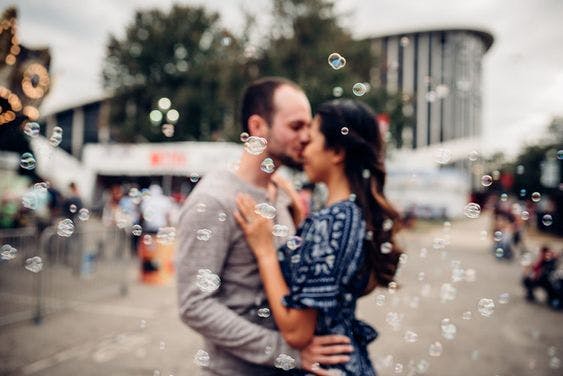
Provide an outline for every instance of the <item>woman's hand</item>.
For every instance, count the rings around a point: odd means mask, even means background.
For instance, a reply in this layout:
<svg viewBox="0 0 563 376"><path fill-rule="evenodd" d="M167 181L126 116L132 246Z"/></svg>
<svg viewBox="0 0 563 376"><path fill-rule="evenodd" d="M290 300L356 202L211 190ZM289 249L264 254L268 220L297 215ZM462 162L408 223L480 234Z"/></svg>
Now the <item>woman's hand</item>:
<svg viewBox="0 0 563 376"><path fill-rule="evenodd" d="M272 185L276 187L284 192L289 196L291 200L292 214L292 218L296 227L300 225L305 218L306 208L305 210L304 204L298 192L288 180L284 178L277 172L271 176Z"/></svg>
<svg viewBox="0 0 563 376"><path fill-rule="evenodd" d="M255 212L256 203L248 194L238 193L236 200L238 211L234 213L235 218L242 230L249 246L257 259L269 256L275 256L276 251L273 242L273 237L272 233L273 225L271 220L263 217Z"/></svg>

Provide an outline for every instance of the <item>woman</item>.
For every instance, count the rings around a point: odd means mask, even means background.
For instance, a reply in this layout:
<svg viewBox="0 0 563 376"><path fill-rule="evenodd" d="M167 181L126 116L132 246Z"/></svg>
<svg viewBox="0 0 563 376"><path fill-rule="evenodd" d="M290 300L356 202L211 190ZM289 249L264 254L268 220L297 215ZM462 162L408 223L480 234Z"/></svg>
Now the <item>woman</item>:
<svg viewBox="0 0 563 376"><path fill-rule="evenodd" d="M343 334L351 339L353 350L347 363L332 367L331 373L319 366L315 372L322 374L376 375L368 356L367 345L378 336L374 329L354 317L357 299L373 290L376 285L386 287L392 281L396 271L400 252L393 243L393 235L397 228L398 214L384 197L383 190L385 177L383 143L373 112L364 103L348 100L336 100L321 105L311 125L311 141L304 151L304 169L310 181L316 183L325 183L328 189L327 207L307 218L293 238L277 252L273 245L271 221L255 213L255 202L248 196L242 194L237 197L238 211L235 216L258 262L260 274L276 324L288 344L297 348L305 347L315 334Z"/></svg>

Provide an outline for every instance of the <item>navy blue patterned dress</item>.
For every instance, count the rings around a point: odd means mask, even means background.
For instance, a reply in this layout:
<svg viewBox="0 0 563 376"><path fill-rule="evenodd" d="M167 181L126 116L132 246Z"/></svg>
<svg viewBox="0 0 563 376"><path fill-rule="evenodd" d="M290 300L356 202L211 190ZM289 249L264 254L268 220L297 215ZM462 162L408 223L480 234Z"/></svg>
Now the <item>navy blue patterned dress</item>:
<svg viewBox="0 0 563 376"><path fill-rule="evenodd" d="M369 325L355 318L356 302L366 288L370 274L366 272L359 273L364 261L363 243L365 232L365 224L361 211L354 202L346 200L338 202L311 215L297 232L296 236L302 237L302 245L293 251L286 245L279 249L279 255L282 272L290 290L283 300L284 305L291 308L315 308L318 312L315 335L340 334L347 336L351 339L354 350L348 363L330 366L335 375L359 375L366 376L375 375L375 371L369 359L367 345L377 337L377 332ZM301 370L295 370L293 374L302 375L307 373Z"/></svg>

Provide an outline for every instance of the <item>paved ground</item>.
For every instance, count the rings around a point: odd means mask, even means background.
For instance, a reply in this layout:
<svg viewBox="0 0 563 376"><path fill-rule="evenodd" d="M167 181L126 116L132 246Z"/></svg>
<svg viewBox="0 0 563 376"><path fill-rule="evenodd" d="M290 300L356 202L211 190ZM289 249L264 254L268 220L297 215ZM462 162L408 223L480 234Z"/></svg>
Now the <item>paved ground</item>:
<svg viewBox="0 0 563 376"><path fill-rule="evenodd" d="M408 257L399 277L400 287L393 295L380 290L362 300L359 309L359 316L378 328L380 336L369 348L380 375L402 375L415 374L411 369L430 375L562 375L563 370L556 360L563 357L563 312L554 312L542 304L529 304L524 301L519 281L522 268L517 261L510 263L496 262L488 250L488 240L481 240L481 231L489 228L486 218L451 223L449 231L440 225L422 224L402 235L402 243L408 250ZM201 343L200 337L178 320L174 286L147 286L138 283L136 267L132 263L129 267L127 277L131 282L128 296L120 297L116 288L96 300L76 298L72 308L49 316L39 326L26 322L0 326L0 375L196 375L197 371L193 358ZM475 271L475 282L451 282L452 264ZM547 240L558 249L563 249L563 240L530 234L527 245L532 249ZM477 310L477 303L482 297L494 299L495 309L491 317L482 317ZM441 336L440 323L446 317L457 327L455 338L448 340ZM453 300L441 302L440 291L443 283L449 283L458 290ZM385 321L391 311L402 317L399 327L394 328ZM429 356L429 345L440 341L443 349L440 357ZM451 242L442 250L432 249L436 238L447 240ZM405 342L405 331L415 332L419 338L413 343ZM510 300L505 304L499 304L499 296L507 292ZM464 321L462 314L470 310L473 318ZM379 294L386 295L385 303L381 305Z"/></svg>

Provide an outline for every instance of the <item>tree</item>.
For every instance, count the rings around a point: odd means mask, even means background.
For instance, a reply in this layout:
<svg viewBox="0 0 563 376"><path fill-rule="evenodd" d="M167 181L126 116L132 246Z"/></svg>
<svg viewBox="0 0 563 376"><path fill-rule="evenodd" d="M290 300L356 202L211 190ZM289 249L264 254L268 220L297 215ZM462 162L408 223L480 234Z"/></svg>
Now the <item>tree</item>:
<svg viewBox="0 0 563 376"><path fill-rule="evenodd" d="M237 101L243 61L240 59L242 48L237 38L220 27L218 14L209 12L201 7L174 5L168 13L159 10L137 11L133 23L127 27L125 39L120 40L110 35L103 74L104 86L113 93L111 123L115 125L113 139L129 142L138 140L161 141L166 139L160 128L166 117L161 121L150 121L148 113L157 108L157 101L163 97L169 98L173 107L180 115L172 140L209 140L216 131L232 124Z"/></svg>

